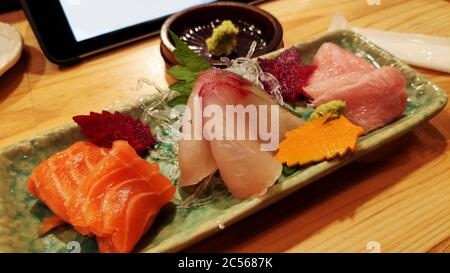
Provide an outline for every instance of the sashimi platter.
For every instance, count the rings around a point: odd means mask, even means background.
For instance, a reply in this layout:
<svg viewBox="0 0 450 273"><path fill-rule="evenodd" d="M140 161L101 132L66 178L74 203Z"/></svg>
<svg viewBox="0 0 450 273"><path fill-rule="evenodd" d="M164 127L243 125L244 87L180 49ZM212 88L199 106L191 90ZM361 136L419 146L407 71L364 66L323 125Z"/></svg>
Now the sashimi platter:
<svg viewBox="0 0 450 273"><path fill-rule="evenodd" d="M251 46L246 57L231 59L224 57L212 64L198 55L172 32L171 37L176 49L173 53L178 64L167 68L174 81L169 88L161 88L148 79L139 80L138 86L152 90L148 95L119 107L98 112L82 113L73 117L73 123L4 149L0 151L0 252L170 252L179 251L223 229L245 217L275 202L369 152L395 140L440 112L448 101L445 92L432 82L387 52L352 31L336 31L253 59Z"/></svg>

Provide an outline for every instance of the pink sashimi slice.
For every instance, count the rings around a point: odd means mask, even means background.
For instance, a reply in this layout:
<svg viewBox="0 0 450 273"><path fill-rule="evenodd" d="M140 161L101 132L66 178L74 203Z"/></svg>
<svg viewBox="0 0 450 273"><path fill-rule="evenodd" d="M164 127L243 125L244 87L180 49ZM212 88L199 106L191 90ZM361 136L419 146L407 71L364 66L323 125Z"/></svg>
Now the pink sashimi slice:
<svg viewBox="0 0 450 273"><path fill-rule="evenodd" d="M335 76L322 81L318 82L309 85L305 88L312 99L316 99L322 96L328 94L329 90L338 89L354 83L358 81L366 72L361 72L351 72L344 74Z"/></svg>
<svg viewBox="0 0 450 273"><path fill-rule="evenodd" d="M313 59L313 64L317 66L317 68L313 73L309 80L309 85L305 89L306 93L312 98L316 98L322 94L317 92L318 89L313 88L314 86L337 76L346 74L352 72L369 72L375 70L375 67L357 56L333 43L326 42L319 48Z"/></svg>
<svg viewBox="0 0 450 273"><path fill-rule="evenodd" d="M349 73L345 75L331 79L321 84L316 85L316 92L322 94L312 102L316 106L334 100L342 100L346 102L347 106L346 115L351 122L364 128L366 134L391 122L403 114L407 105L406 79L398 68L388 67L383 67L369 72L361 72Z"/></svg>

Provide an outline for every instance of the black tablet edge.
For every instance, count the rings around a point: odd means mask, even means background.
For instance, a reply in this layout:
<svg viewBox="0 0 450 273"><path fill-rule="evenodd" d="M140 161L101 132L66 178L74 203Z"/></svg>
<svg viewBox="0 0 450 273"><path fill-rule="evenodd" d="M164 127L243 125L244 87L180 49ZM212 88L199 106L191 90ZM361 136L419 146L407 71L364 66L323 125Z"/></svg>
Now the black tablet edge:
<svg viewBox="0 0 450 273"><path fill-rule="evenodd" d="M71 57L61 59L54 56L52 51L48 48L45 42L45 39L40 32L35 20L32 15L30 8L26 0L20 0L20 3L27 19L32 29L43 52L47 59L56 64L61 65L70 65L79 62L80 58L78 54L74 51ZM72 46L76 45L72 42Z"/></svg>
<svg viewBox="0 0 450 273"><path fill-rule="evenodd" d="M57 6L60 23L59 27L64 28L64 34L69 35L65 37L59 37L65 40L66 45L65 49L69 50L70 54L71 57L63 58L56 57L50 47L54 44L46 40L40 32L34 17L33 16L28 3L35 0L20 0L24 13L30 24L41 48L45 56L52 62L56 64L65 66L74 64L89 56L97 54L105 51L132 43L155 35L159 33L160 28L155 26L160 26L169 15L160 17L153 20L140 23L130 27L103 34L80 42L76 41L71 29L68 21L58 0L53 0ZM254 4L266 1L263 0L255 1L235 0L235 2L245 2ZM154 29L149 32L144 31L146 29ZM39 1L42 6L44 1ZM46 42L50 43L47 46Z"/></svg>

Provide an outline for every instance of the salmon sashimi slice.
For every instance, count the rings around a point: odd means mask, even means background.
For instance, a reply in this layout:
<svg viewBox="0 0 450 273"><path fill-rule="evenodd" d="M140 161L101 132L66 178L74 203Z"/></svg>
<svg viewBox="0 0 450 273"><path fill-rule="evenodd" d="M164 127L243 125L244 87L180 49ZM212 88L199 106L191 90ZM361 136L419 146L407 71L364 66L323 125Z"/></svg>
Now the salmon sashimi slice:
<svg viewBox="0 0 450 273"><path fill-rule="evenodd" d="M113 253L118 252L127 252L131 251L131 246L141 238L143 234L145 234L155 219L160 209L160 207L156 204L164 204L170 201L170 196L173 196L175 189L174 187L167 187L164 194L160 195L153 193L139 193L129 200L125 213L125 217L123 217L119 220L124 224L120 224L121 228L110 237L98 237L98 243L99 249L103 252ZM136 227L142 227L140 228L134 228Z"/></svg>
<svg viewBox="0 0 450 273"><path fill-rule="evenodd" d="M142 236L147 232L161 208L172 199L176 189L169 179L160 174L158 164L152 164L141 158L126 141L115 141L111 149L100 148L88 142L79 142L45 161L33 172L28 181L28 188L31 193L43 201L56 215L45 220L41 228L41 232L45 232L65 222L72 224L76 230L85 235L96 235L100 252L128 252L132 250Z"/></svg>
<svg viewBox="0 0 450 273"><path fill-rule="evenodd" d="M101 201L107 188L112 185L130 177L130 173L140 172L144 176L149 176L159 172L158 165L150 165L144 160L136 156L135 150L125 142L117 142L108 155L108 160L104 160L96 166L96 167L86 178L84 182L73 194L68 203L68 209L70 217L70 222L76 227L81 228L85 228L89 226L96 227L88 221L102 221L96 214L100 205L97 203ZM91 220L84 219L88 216L91 216Z"/></svg>
<svg viewBox="0 0 450 273"><path fill-rule="evenodd" d="M44 219L38 231L39 235L43 235L56 228L66 223L64 220L59 217L55 215L54 215Z"/></svg>
<svg viewBox="0 0 450 273"><path fill-rule="evenodd" d="M140 179L133 179L113 187L108 190L103 205L104 232L111 234L112 241L118 252L126 252L132 249L141 237L148 229L158 213L161 207L166 204L170 200L174 193L175 189L167 179L161 175L156 175L151 180L151 182ZM149 191L148 184L153 183L160 184L166 188L160 192L155 192Z"/></svg>
<svg viewBox="0 0 450 273"><path fill-rule="evenodd" d="M134 248L135 245L143 234L147 231L162 206L169 202L173 197L176 188L171 181L159 173L159 168L157 164L151 164L139 157L131 147L125 142L115 141L110 154L97 168L103 172L95 172L87 179L94 181L88 194L88 198L83 206L86 222L93 233L102 238L101 242L111 236L115 251L122 252L127 252ZM143 206L132 206L133 199L142 194L152 195L150 204ZM113 176L104 176L103 173L113 169L115 164L116 169L124 168L128 170L127 172L120 171L113 172ZM109 161L113 162L105 168L101 166ZM120 238L125 238L125 242L114 238L118 236ZM104 181L116 181L109 184ZM101 196L96 196L96 192L101 193ZM136 214L135 210L140 210L139 214ZM147 222L142 221L142 216ZM126 234L131 232L135 235ZM130 213L133 217L129 217Z"/></svg>
<svg viewBox="0 0 450 273"><path fill-rule="evenodd" d="M111 239L116 249L115 252L129 252L135 244L148 230L153 223L160 209L158 204L164 204L168 202L167 199L161 199L161 196L151 193L142 193L136 195L129 201L124 218L124 226L112 235ZM171 187L167 188L166 193L162 196L171 196L174 194L175 188Z"/></svg>
<svg viewBox="0 0 450 273"><path fill-rule="evenodd" d="M100 252L103 253L116 253L117 251L117 249L115 248L113 243L111 237L97 237L97 244Z"/></svg>
<svg viewBox="0 0 450 273"><path fill-rule="evenodd" d="M74 144L67 149L56 154L39 165L33 172L28 181L28 188L29 192L37 197L41 200L58 216L65 221L68 222L67 210L65 204L73 192L84 179L89 171L100 161L107 155L107 150L99 147L87 141L82 141Z"/></svg>
<svg viewBox="0 0 450 273"><path fill-rule="evenodd" d="M85 202L82 208L82 212L86 223L96 235L103 236L110 233L104 229L103 209L106 205L106 197L110 188L124 184L127 181L135 179L139 179L144 182L140 184L146 185L146 191L156 192L159 190L155 188L154 182L147 185L146 181L151 177L159 173L158 169L155 165L150 165L152 169L153 173L151 176L144 176L141 174L134 171L132 166L137 166L142 163L149 165L145 160L144 162L139 162L135 164L131 164L125 167L120 167L120 162L117 170L112 172L111 175L104 176L97 179L95 175L91 176L89 179L96 182L89 191Z"/></svg>

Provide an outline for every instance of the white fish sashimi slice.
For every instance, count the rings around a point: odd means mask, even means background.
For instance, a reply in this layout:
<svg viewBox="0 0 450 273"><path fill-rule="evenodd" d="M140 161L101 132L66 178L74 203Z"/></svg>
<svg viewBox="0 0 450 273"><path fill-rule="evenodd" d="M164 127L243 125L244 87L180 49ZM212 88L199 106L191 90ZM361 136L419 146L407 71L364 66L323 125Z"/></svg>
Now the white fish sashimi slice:
<svg viewBox="0 0 450 273"><path fill-rule="evenodd" d="M190 140L181 139L179 142L179 160L180 174L179 185L182 187L191 186L198 183L203 179L214 173L218 168L211 152L211 149L208 141L204 139L194 140L194 128L190 126ZM212 82L226 82L238 87L249 87L253 86L250 82L233 73L217 69L211 69L200 74L197 79L194 85L186 107L190 110L191 115L184 115L184 124L188 124L194 125L193 117L197 115L201 117L201 113L196 113L196 109L194 106L194 99L198 94L201 88L205 83Z"/></svg>
<svg viewBox="0 0 450 273"><path fill-rule="evenodd" d="M281 174L282 168L281 163L275 160L271 153L260 151L260 143L257 141L241 141L217 140L211 142L211 146L212 152L215 158L220 171L220 175L231 193L238 198L243 199L261 196L266 193L267 189L273 185Z"/></svg>
<svg viewBox="0 0 450 273"><path fill-rule="evenodd" d="M223 180L232 193L239 198L247 198L261 195L277 180L281 173L282 165L274 159L272 152L261 151L261 144L271 140L257 138L252 140L206 140L180 140L179 147L180 186L184 187L196 184L219 169ZM278 142L282 139L286 131L296 128L302 124L302 120L277 104L269 95L255 85L236 74L226 71L214 69L200 74L195 84L187 105L191 115L185 115L186 121L192 125L198 122L194 115L197 109L194 105L194 98L201 97L202 103L201 108L203 112L209 105L219 106L225 116L227 105L233 106L240 105L245 107L250 105L255 107L268 106L268 116L271 117L272 111L270 106L276 105L279 117L275 124L279 125ZM246 118L245 137L249 136L248 116L244 114ZM210 119L203 117L201 126L203 130ZM266 122L267 131L271 133L270 117ZM190 134L193 139L195 126L190 126ZM236 137L237 130L233 130L233 136ZM222 127L222 132L226 132L227 127ZM202 129L201 137L205 137ZM224 121L227 117L221 116Z"/></svg>
<svg viewBox="0 0 450 273"><path fill-rule="evenodd" d="M264 151L261 144L266 142L259 139L259 134L254 134L255 140L249 139L251 128L246 117L246 126L244 129L245 140L237 140L237 136L236 123L232 124L224 122L221 129L222 134L215 135L216 139L210 138L210 146L222 179L231 193L238 198L243 199L261 196L266 192L268 188L274 184L280 175L282 170L282 164L274 159L272 152ZM256 106L256 113L260 113L258 107L267 106L267 102L248 90L249 89L241 89L228 83L220 82L211 82L203 85L200 92L204 108L211 106L218 106L225 110L227 106L235 106L239 104L244 107L238 108L234 108L235 122L239 114L247 117L245 111L245 106ZM265 116L258 116L258 120L269 123L271 121ZM215 117L204 118L205 126L215 119ZM270 135L279 139L279 132L273 131ZM223 115L221 120L226 120L227 111L222 111ZM216 124L211 131L217 132ZM282 112L281 115L291 115L293 114ZM297 126L300 122L295 122L292 126ZM266 128L272 129L267 123ZM289 128L285 124L283 128Z"/></svg>
<svg viewBox="0 0 450 273"><path fill-rule="evenodd" d="M203 179L214 173L218 169L210 148L209 142L205 139L195 140L193 127L191 125L190 136L191 141L183 138L179 142L179 148L178 159L180 171L179 186L184 187L194 185L198 183ZM220 74L216 73L216 70L211 70L199 75L193 87L192 92L188 100L187 107L192 115L183 115L183 124L193 124L193 116L199 114L201 118L200 113L195 113L194 103L194 99L198 94L201 87L204 83L212 80L215 76ZM182 132L185 134L188 132Z"/></svg>
<svg viewBox="0 0 450 273"><path fill-rule="evenodd" d="M192 140L181 139L179 143L179 160L180 173L179 186L184 187L194 185L198 183L203 179L214 173L218 168L214 158L208 141L204 139L198 140L194 140L194 131L191 125L190 135ZM266 101L267 104L275 104L274 100L263 91L248 81L236 74L227 71L216 69L212 69L202 73L198 76L187 104L187 109L189 109L192 115L184 115L184 122L187 124L194 124L192 118L195 114L194 99L198 94L201 88L205 83L214 82L225 82L239 88L244 88L254 94L257 102L261 104L261 100ZM303 121L286 110L280 107L280 139L283 137L285 132L301 125ZM256 103L250 101L246 103Z"/></svg>
<svg viewBox="0 0 450 273"><path fill-rule="evenodd" d="M218 168L214 158L211 152L210 146L208 141L200 140L180 140L179 145L179 165L180 171L179 186L184 187L194 185L200 182L204 178L209 176L215 172Z"/></svg>

